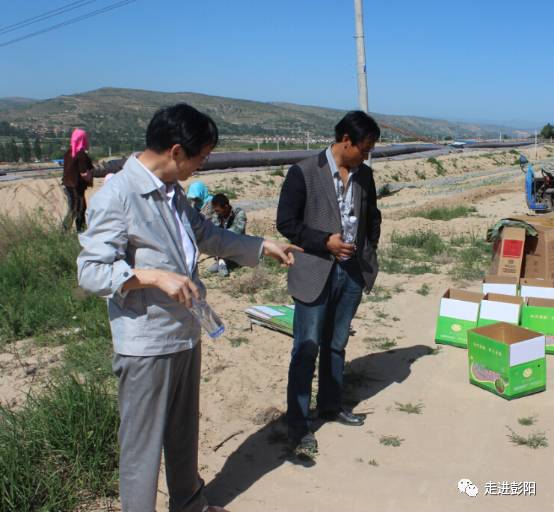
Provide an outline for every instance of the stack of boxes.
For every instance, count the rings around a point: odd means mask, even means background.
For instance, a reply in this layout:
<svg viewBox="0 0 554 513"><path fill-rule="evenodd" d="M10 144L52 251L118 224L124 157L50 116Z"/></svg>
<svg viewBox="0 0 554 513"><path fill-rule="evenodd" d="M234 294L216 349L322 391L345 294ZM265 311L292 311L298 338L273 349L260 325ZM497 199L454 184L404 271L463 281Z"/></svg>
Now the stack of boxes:
<svg viewBox="0 0 554 513"><path fill-rule="evenodd" d="M510 399L545 390L546 386L546 364L545 353L554 354L554 218L527 218L519 219L532 225L538 233L537 237L526 236L526 229L517 227L506 227L502 230L501 237L495 244L491 274L483 279L482 293L448 289L441 299L435 337L436 343L452 345L468 349L470 382L505 398Z"/></svg>

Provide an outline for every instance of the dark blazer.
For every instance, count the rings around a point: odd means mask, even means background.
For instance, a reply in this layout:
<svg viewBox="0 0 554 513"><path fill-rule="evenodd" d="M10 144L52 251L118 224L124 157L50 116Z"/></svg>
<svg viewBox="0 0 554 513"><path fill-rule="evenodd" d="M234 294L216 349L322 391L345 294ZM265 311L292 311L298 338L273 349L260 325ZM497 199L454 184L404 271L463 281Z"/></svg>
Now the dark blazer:
<svg viewBox="0 0 554 513"><path fill-rule="evenodd" d="M329 235L341 232L340 212L332 176L327 160L325 150L319 154L304 160L290 168L282 186L277 213L277 228L281 234L304 249L304 253L295 253L295 264L288 270L288 292L295 298L307 303L315 301L322 292L335 260L333 255L328 251L325 244ZM354 212L359 221L356 240L357 250L355 256L359 263L365 281L367 293L373 287L378 271L376 250L380 235L381 214L376 204L376 192L372 169L362 164L354 176L352 183L355 203Z"/></svg>

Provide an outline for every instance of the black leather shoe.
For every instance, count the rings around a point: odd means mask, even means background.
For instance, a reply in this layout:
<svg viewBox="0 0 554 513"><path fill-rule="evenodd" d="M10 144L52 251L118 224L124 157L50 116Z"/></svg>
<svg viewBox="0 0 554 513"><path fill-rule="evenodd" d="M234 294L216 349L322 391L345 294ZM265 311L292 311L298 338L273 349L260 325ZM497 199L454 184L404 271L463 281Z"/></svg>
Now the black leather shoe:
<svg viewBox="0 0 554 513"><path fill-rule="evenodd" d="M320 418L330 421L338 422L345 425L354 426L363 426L366 416L362 414L356 414L349 412L345 410L341 410L340 412L323 412L319 414Z"/></svg>

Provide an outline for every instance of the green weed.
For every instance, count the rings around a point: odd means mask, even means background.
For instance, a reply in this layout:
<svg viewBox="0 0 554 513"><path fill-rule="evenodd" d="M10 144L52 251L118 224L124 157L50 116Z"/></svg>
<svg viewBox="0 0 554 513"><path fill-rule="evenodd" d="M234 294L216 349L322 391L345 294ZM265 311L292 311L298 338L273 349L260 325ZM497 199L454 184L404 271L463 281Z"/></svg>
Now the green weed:
<svg viewBox="0 0 554 513"><path fill-rule="evenodd" d="M395 435L385 435L380 437L379 442L384 445L387 446L398 447L405 440Z"/></svg>
<svg viewBox="0 0 554 513"><path fill-rule="evenodd" d="M116 397L107 386L93 381L80 382L72 377L68 377L50 386L43 395L29 397L23 409L15 412L0 406L0 473L2 477L0 491L0 511L71 511L98 497L115 497L117 493L117 471L118 453L117 446L118 412Z"/></svg>
<svg viewBox="0 0 554 513"><path fill-rule="evenodd" d="M544 432L536 432L526 437L518 434L513 431L508 425L507 427L510 432L507 436L513 444L521 446L526 446L530 448L535 449L542 447L548 447L548 441Z"/></svg>
<svg viewBox="0 0 554 513"><path fill-rule="evenodd" d="M421 414L424 406L422 403L415 404L415 405L411 403L403 403L395 402L396 406L396 409L401 412L404 412L410 414Z"/></svg>

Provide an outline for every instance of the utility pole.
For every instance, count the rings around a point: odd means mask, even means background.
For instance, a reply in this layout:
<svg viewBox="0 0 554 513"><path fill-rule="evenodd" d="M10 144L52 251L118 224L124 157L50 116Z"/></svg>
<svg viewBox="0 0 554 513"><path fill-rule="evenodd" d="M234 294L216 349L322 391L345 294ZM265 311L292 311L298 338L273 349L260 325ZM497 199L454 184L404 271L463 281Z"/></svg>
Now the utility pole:
<svg viewBox="0 0 554 513"><path fill-rule="evenodd" d="M361 110L367 113L369 111L368 104L367 76L366 69L365 46L364 39L363 16L363 11L362 0L354 0L355 14L355 21L356 35L355 35L357 50L357 65L358 87L358 92L359 106Z"/></svg>

